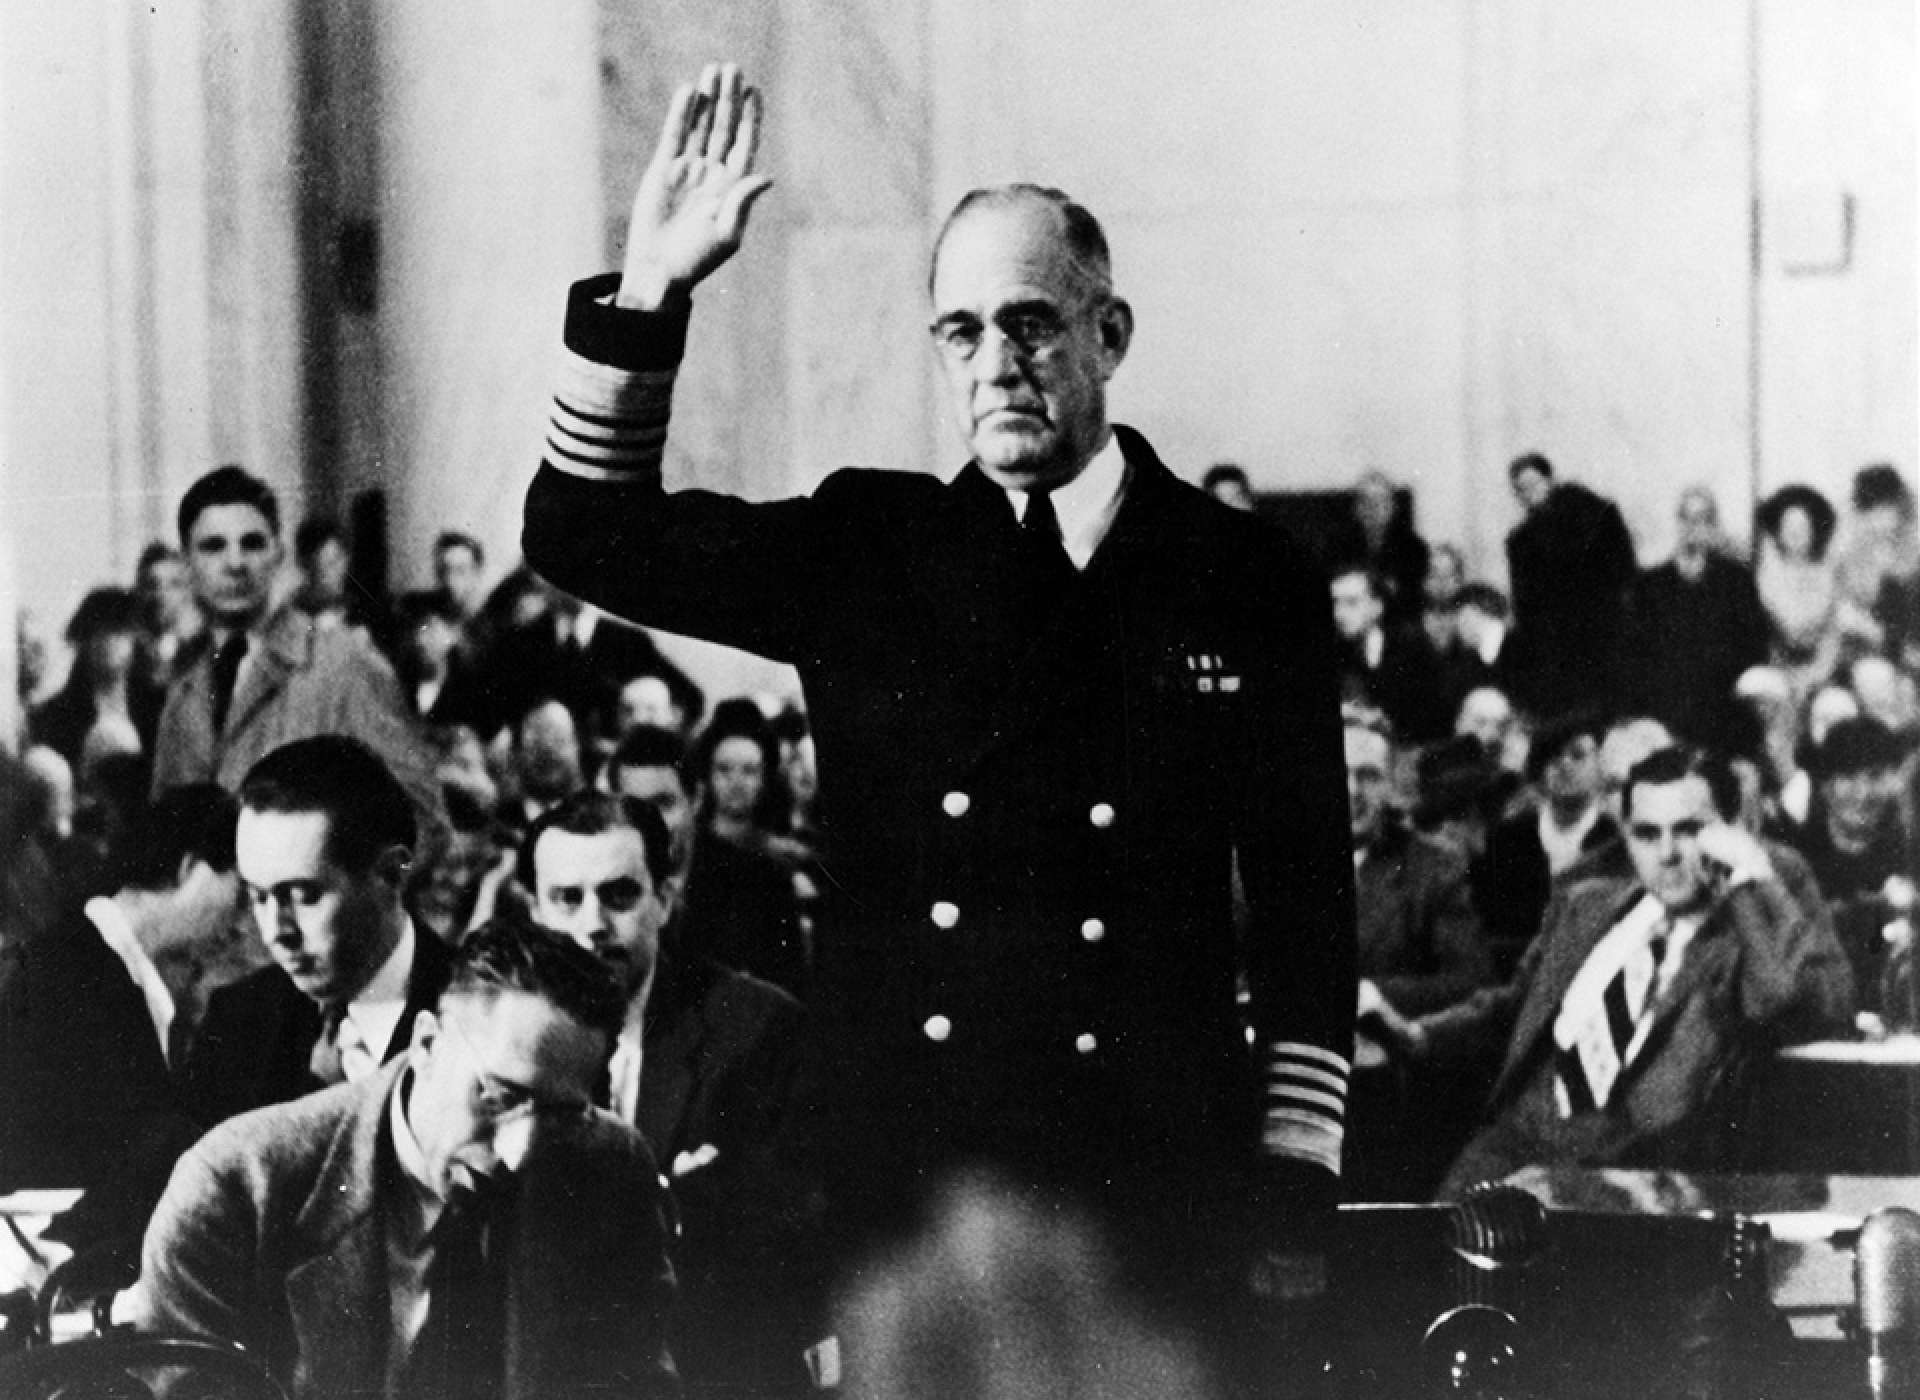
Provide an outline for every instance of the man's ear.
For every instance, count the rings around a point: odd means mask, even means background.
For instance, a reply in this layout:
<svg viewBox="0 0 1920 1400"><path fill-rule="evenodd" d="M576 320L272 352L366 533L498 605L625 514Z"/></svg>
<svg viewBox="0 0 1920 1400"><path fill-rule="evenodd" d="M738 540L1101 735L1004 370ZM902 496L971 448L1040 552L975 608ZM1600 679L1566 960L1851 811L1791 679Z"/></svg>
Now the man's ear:
<svg viewBox="0 0 1920 1400"><path fill-rule="evenodd" d="M440 1025L436 1012L429 1009L422 1009L417 1013L413 1023L408 1049L409 1060L417 1070L422 1060L438 1038Z"/></svg>
<svg viewBox="0 0 1920 1400"><path fill-rule="evenodd" d="M1116 370L1127 354L1134 333L1134 317L1130 304L1120 297L1109 297L1099 314L1098 327L1102 345L1107 357L1106 371L1109 375Z"/></svg>
<svg viewBox="0 0 1920 1400"><path fill-rule="evenodd" d="M374 871L377 876L397 892L404 889L411 864L412 854L405 846L396 844L381 852L375 859Z"/></svg>
<svg viewBox="0 0 1920 1400"><path fill-rule="evenodd" d="M656 885L657 896L662 905L666 917L671 917L676 910L682 891L684 877L677 873L667 877Z"/></svg>

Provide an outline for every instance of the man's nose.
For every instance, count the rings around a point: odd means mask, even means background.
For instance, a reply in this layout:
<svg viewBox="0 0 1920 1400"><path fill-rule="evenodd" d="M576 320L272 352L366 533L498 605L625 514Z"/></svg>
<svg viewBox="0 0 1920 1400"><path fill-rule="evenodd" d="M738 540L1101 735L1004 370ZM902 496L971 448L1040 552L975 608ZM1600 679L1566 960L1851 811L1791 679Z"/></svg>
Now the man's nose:
<svg viewBox="0 0 1920 1400"><path fill-rule="evenodd" d="M987 383L1004 383L1019 379L1024 372L1024 351L997 326L989 325L984 329L980 343L971 361L976 380Z"/></svg>
<svg viewBox="0 0 1920 1400"><path fill-rule="evenodd" d="M275 941L289 947L298 946L302 939L302 931L288 902L276 900L273 907L274 931Z"/></svg>

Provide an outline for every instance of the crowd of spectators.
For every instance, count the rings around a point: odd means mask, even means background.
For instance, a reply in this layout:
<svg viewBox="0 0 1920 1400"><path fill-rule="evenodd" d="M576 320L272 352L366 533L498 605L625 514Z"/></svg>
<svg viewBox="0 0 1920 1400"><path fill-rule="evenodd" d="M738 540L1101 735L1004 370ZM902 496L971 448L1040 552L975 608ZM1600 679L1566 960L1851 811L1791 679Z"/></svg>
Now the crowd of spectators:
<svg viewBox="0 0 1920 1400"><path fill-rule="evenodd" d="M519 566L492 583L482 543L453 531L434 542L430 588L387 598L355 578L351 540L330 520L303 521L287 568L273 493L238 468L220 468L187 494L177 545L153 544L131 584L86 593L65 630L72 664L55 687L37 650L23 650L24 745L0 770L0 1030L11 1133L0 1182L97 1185L95 1230L125 1229L151 1206L173 1157L206 1126L405 1053L411 1017L445 987L451 950L495 922L535 919L601 954L622 972L630 1009L610 1093L674 1140L654 1146L685 1199L703 1366L728 1370L727 1308L779 1310L764 1286L804 1216L805 1172L787 1181L799 1025L818 943L833 930L831 860L813 820L812 740L797 702L707 695L643 630L584 606ZM1700 876L1730 906L1728 871L1784 893L1678 921L1686 939L1762 939L1779 957L1729 970L1747 1020L1714 1014L1693 1059L1791 1038L1920 1030L1913 943L1920 570L1913 492L1891 466L1857 473L1847 521L1811 486L1786 486L1758 505L1751 558L1728 543L1711 493L1682 490L1674 556L1643 570L1616 505L1528 454L1510 467L1520 517L1507 542L1511 594L1472 574L1459 548L1421 539L1393 482L1369 472L1324 560L1343 673L1360 972L1349 1197L1417 1200L1533 1151L1685 1165L1740 1166L1735 1114L1682 1093L1685 1122L1590 1141L1531 1121L1566 1081L1531 1076L1517 1049L1581 984L1567 941L1607 932L1605 896L1660 895L1655 845L1725 828ZM319 954L293 893L335 867L347 895ZM1206 484L1237 508L1258 509L1244 472L1221 467ZM639 1064L683 1087L693 1098L652 1099ZM300 854L299 821L322 814L321 856ZM325 999L305 985L330 958L345 982ZM346 828L392 835L341 844Z"/></svg>
<svg viewBox="0 0 1920 1400"><path fill-rule="evenodd" d="M1542 944L1583 884L1634 878L1633 823L1624 800L1637 765L1664 749L1704 751L1726 766L1711 788L1725 824L1759 840L1771 876L1810 898L1816 917L1792 1010L1818 1013L1767 1025L1749 1015L1743 1053L1761 1063L1782 1038L1884 1034L1917 1029L1912 963L1920 672L1912 630L1920 569L1913 491L1892 465L1869 465L1855 475L1847 520L1812 486L1789 484L1758 503L1750 555L1728 540L1713 493L1694 485L1678 492L1673 556L1642 569L1618 506L1529 453L1508 470L1520 517L1506 540L1511 594L1470 575L1457 548L1420 540L1390 481L1370 472L1353 495L1353 522L1326 546L1331 603L1342 645L1360 918L1362 1065L1348 1190L1398 1199L1427 1193L1487 1114L1497 1084L1517 1008L1554 954ZM1724 1132L1704 1157L1645 1142L1569 1148L1568 1162L1736 1167L1758 1149ZM1493 1002L1476 1039L1452 1033ZM1754 1093L1750 1075L1724 1093Z"/></svg>

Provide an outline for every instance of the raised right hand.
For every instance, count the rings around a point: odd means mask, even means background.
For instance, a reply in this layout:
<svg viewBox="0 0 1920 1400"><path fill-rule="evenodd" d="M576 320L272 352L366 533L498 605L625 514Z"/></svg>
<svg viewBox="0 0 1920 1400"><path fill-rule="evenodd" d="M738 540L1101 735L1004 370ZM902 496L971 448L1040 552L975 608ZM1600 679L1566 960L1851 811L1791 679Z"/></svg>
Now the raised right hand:
<svg viewBox="0 0 1920 1400"><path fill-rule="evenodd" d="M640 182L632 208L618 304L651 311L689 294L694 286L725 262L739 247L752 203L772 185L769 177L752 173L762 107L758 90L744 86L738 66L730 63L705 68L697 84L683 84L676 90L654 154Z"/></svg>

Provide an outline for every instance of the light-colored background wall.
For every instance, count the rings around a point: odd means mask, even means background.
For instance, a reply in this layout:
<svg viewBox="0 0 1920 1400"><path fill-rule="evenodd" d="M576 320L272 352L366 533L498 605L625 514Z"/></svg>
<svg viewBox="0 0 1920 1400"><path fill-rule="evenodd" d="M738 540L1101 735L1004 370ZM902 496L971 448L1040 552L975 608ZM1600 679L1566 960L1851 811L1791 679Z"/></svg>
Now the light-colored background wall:
<svg viewBox="0 0 1920 1400"><path fill-rule="evenodd" d="M626 200L673 82L713 56L738 56L770 96L765 162L777 179L740 258L705 290L680 393L670 473L763 497L803 489L848 461L950 471L959 462L924 344L924 254L941 213L969 185L1014 177L1061 184L1103 216L1141 329L1113 405L1188 474L1231 456L1268 489L1338 486L1376 465L1413 485L1424 532L1464 544L1476 570L1500 578L1508 457L1533 447L1621 502L1648 561L1665 553L1677 487L1707 481L1739 532L1755 494L1799 478L1839 496L1864 461L1920 461L1915 309L1914 12L1909 0L1620 0L1600 8L1533 0L913 0L679 6L660 0L469 0L456 24L427 0L207 0L139 7L75 0L0 16L0 573L12 595L57 625L85 585L126 574L191 477L218 460L245 460L285 489L292 514L383 484L392 498L395 583L423 580L425 543L444 524L475 530L509 562L566 281L613 259ZM356 221L378 237L377 302L356 310L341 299L338 233ZM780 682L769 668L700 651L693 662L717 689Z"/></svg>

